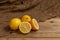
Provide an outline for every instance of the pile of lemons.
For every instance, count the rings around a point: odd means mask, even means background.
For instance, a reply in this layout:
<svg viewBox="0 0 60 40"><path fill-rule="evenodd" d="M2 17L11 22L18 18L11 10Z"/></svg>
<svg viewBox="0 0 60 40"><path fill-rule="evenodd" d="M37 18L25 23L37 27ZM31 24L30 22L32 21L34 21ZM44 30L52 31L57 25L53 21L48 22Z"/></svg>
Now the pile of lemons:
<svg viewBox="0 0 60 40"><path fill-rule="evenodd" d="M17 30L18 28L20 32L25 34L30 32L32 30L39 30L39 25L36 19L33 18L33 19L28 15L23 15L21 19L19 18L13 18L9 23L9 27L13 30Z"/></svg>

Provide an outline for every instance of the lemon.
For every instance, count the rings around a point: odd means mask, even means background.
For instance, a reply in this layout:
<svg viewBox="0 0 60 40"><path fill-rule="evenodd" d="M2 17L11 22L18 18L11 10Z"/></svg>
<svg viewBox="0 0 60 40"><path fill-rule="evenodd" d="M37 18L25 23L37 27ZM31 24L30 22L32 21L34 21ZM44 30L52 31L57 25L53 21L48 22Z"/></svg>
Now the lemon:
<svg viewBox="0 0 60 40"><path fill-rule="evenodd" d="M32 19L30 23L31 23L32 29L33 30L39 30L39 25L36 19Z"/></svg>
<svg viewBox="0 0 60 40"><path fill-rule="evenodd" d="M22 22L19 27L20 32L24 34L29 33L31 30L31 24L27 22Z"/></svg>
<svg viewBox="0 0 60 40"><path fill-rule="evenodd" d="M22 17L22 21L29 22L31 21L31 17L29 15L25 15Z"/></svg>
<svg viewBox="0 0 60 40"><path fill-rule="evenodd" d="M12 30L17 30L19 25L21 24L21 20L18 18L14 18L10 21L9 25Z"/></svg>

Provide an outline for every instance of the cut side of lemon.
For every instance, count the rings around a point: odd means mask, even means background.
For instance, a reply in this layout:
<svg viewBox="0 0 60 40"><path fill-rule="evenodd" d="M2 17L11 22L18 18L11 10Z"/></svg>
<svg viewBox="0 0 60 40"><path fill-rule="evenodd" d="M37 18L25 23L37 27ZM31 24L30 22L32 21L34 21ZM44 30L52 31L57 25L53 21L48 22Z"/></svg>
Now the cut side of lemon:
<svg viewBox="0 0 60 40"><path fill-rule="evenodd" d="M32 19L30 23L31 23L32 29L33 30L39 30L39 25L36 19Z"/></svg>
<svg viewBox="0 0 60 40"><path fill-rule="evenodd" d="M31 24L27 22L22 22L19 27L20 32L25 34L30 32L31 30Z"/></svg>

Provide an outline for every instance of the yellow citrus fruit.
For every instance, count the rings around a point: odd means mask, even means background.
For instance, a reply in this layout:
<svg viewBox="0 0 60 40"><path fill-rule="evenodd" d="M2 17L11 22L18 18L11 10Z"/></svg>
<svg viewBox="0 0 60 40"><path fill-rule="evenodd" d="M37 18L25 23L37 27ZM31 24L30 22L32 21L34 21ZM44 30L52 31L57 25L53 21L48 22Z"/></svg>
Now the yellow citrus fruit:
<svg viewBox="0 0 60 40"><path fill-rule="evenodd" d="M27 22L22 22L19 27L20 32L24 34L29 33L31 30L31 24Z"/></svg>
<svg viewBox="0 0 60 40"><path fill-rule="evenodd" d="M33 30L39 30L39 25L36 19L32 19L30 23L31 23L32 29Z"/></svg>
<svg viewBox="0 0 60 40"><path fill-rule="evenodd" d="M29 22L31 21L31 17L29 15L25 15L22 17L22 21Z"/></svg>
<svg viewBox="0 0 60 40"><path fill-rule="evenodd" d="M9 25L12 30L17 30L20 24L21 24L21 20L18 18L14 18L10 21Z"/></svg>

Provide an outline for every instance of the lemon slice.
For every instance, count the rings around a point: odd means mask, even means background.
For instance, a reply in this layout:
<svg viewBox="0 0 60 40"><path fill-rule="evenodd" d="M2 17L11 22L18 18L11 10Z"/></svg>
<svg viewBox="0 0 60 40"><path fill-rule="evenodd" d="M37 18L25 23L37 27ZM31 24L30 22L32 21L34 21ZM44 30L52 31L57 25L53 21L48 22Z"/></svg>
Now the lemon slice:
<svg viewBox="0 0 60 40"><path fill-rule="evenodd" d="M31 30L31 24L27 22L22 22L19 27L19 30L22 31L20 32L25 34L30 32Z"/></svg>
<svg viewBox="0 0 60 40"><path fill-rule="evenodd" d="M33 19L31 20L32 30L39 30L39 25L36 19Z"/></svg>

